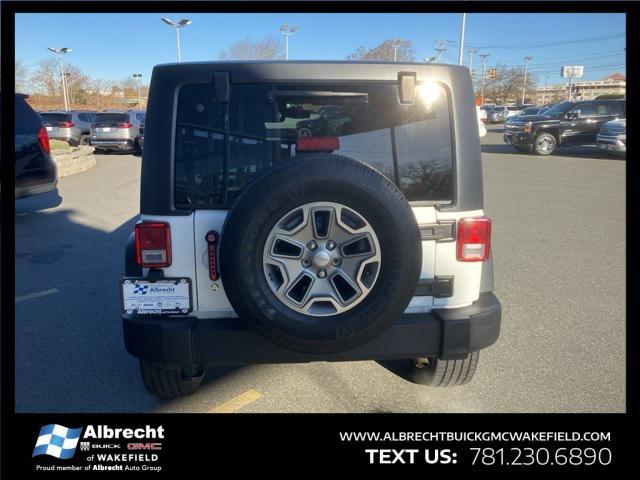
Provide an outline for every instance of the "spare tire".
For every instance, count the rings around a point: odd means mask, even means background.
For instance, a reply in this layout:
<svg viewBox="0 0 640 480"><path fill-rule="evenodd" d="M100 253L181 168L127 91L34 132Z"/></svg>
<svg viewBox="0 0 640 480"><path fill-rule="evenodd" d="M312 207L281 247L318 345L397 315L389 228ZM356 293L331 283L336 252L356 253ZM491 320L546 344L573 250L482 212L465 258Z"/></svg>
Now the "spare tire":
<svg viewBox="0 0 640 480"><path fill-rule="evenodd" d="M336 353L357 347L380 335L400 317L413 296L420 274L422 257L420 233L414 214L404 195L383 174L361 162L339 155L324 153L307 153L278 164L256 178L235 201L226 218L221 238L220 255L220 271L225 291L232 306L246 325L271 342L286 349L309 354Z"/></svg>

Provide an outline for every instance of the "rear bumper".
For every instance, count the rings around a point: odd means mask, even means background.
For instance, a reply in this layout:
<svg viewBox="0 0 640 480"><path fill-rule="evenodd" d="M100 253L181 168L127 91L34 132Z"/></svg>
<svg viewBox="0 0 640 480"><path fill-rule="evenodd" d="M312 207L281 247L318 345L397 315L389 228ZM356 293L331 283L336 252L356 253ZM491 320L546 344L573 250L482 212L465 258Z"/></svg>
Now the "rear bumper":
<svg viewBox="0 0 640 480"><path fill-rule="evenodd" d="M125 315L122 320L126 350L133 356L148 360L162 361L169 367L196 363L202 365L238 365L268 363L295 363L317 361L346 361L403 359L429 356L444 359L462 359L469 353L489 346L495 342L499 336L501 317L501 306L495 295L491 292L481 294L479 299L470 306L456 309L438 309L427 313L405 314L390 328L371 342L346 352L327 355L307 355L285 350L272 344L244 326L238 318L218 319L199 319L194 317L134 318Z"/></svg>
<svg viewBox="0 0 640 480"><path fill-rule="evenodd" d="M90 141L91 145L101 148L108 149L120 149L124 150L129 149L134 149L135 143L133 139L98 139L92 137Z"/></svg>
<svg viewBox="0 0 640 480"><path fill-rule="evenodd" d="M55 129L47 132L49 139L52 139L66 141L72 145L76 145L80 142L81 135L80 133L76 133L69 130L59 129L55 130Z"/></svg>
<svg viewBox="0 0 640 480"><path fill-rule="evenodd" d="M57 167L55 163L52 160L48 159L48 164L39 169L30 173L28 182L22 182L16 179L15 192L15 199L23 198L37 195L49 192L55 190L58 184Z"/></svg>

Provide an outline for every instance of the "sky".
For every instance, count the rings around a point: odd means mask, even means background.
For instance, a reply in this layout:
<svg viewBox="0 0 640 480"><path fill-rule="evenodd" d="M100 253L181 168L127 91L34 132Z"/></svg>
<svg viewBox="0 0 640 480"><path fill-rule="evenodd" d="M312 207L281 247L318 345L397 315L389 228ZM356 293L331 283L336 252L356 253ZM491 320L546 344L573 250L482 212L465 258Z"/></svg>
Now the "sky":
<svg viewBox="0 0 640 480"><path fill-rule="evenodd" d="M270 34L280 37L279 28L282 23L299 26L289 42L290 60L341 60L361 46L372 47L390 38L410 39L417 50L417 61L435 55L435 40L453 41L452 49L443 59L445 63L457 63L461 14L423 13L399 14L272 13L220 14L179 12L145 14L124 13L120 14L17 14L15 27L16 43L16 57L32 72L39 61L54 57L45 47L67 47L74 50L66 55L65 61L77 66L85 73L91 76L117 81L136 73L143 73L143 83L148 84L154 64L176 62L176 41L174 29L159 20L165 15L175 20L188 17L193 22L181 30L181 53L183 62L217 60L219 52L235 41L248 37L256 41ZM560 66L565 65L585 65L583 80L599 79L613 72L625 73L625 15L593 13L543 14L526 13L516 14L473 13L466 16L464 64L469 65L468 48L480 48L473 60L473 68L480 74L481 62L479 54L488 53L487 68L500 64L521 68L524 56L532 56L527 70L536 77L539 85L561 83Z"/></svg>

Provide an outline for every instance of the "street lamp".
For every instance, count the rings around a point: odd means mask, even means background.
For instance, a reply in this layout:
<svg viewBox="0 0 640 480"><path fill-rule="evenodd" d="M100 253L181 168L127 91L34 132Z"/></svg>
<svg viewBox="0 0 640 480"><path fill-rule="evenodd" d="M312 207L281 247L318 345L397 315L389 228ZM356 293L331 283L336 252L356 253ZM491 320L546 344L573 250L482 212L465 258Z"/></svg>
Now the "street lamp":
<svg viewBox="0 0 640 480"><path fill-rule="evenodd" d="M142 74L138 73L134 74L131 76L136 80L138 93L138 105L141 109L142 105L141 98L140 83L142 76Z"/></svg>
<svg viewBox="0 0 640 480"><path fill-rule="evenodd" d="M527 72L528 62L532 60L534 58L530 56L526 56L524 59L524 78L523 82L522 99L522 104L526 103L525 102L526 81L527 77Z"/></svg>
<svg viewBox="0 0 640 480"><path fill-rule="evenodd" d="M280 27L280 32L285 38L285 60L289 60L289 54L288 45L289 37L295 33L297 31L298 27L294 25L290 27L286 24L282 24Z"/></svg>
<svg viewBox="0 0 640 480"><path fill-rule="evenodd" d="M398 39L394 39L391 45L394 50L394 62L397 62L397 50L400 44L400 42Z"/></svg>
<svg viewBox="0 0 640 480"><path fill-rule="evenodd" d="M64 106L65 111L69 111L69 101L67 91L66 77L64 67L63 55L72 51L72 49L66 47L56 48L51 47L47 47L48 50L58 55L60 60L61 74L62 89Z"/></svg>
<svg viewBox="0 0 640 480"><path fill-rule="evenodd" d="M175 22L167 17L163 17L161 20L166 24L175 28L176 32L176 38L177 58L178 62L181 62L180 39L179 31L187 25L191 24L192 22L191 20L184 18L177 22Z"/></svg>
<svg viewBox="0 0 640 480"><path fill-rule="evenodd" d="M460 37L459 42L459 46L458 65L462 65L463 63L464 40L465 32L466 17L466 13L463 13L461 18Z"/></svg>

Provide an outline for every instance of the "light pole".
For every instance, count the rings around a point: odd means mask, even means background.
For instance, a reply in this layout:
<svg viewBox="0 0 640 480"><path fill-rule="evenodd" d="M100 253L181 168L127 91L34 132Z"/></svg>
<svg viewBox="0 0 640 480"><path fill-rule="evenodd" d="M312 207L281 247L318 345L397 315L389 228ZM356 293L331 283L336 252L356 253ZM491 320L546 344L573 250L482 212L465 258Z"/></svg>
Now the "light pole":
<svg viewBox="0 0 640 480"><path fill-rule="evenodd" d="M285 60L289 60L289 46L288 48L289 37L295 33L297 31L298 27L294 25L290 27L286 24L282 24L280 27L280 31L283 36L284 36L285 40Z"/></svg>
<svg viewBox="0 0 640 480"><path fill-rule="evenodd" d="M191 20L184 18L177 22L175 22L167 17L163 17L161 20L168 25L174 27L176 31L176 38L177 58L177 62L181 62L180 38L179 31L187 25L191 24L192 22Z"/></svg>
<svg viewBox="0 0 640 480"><path fill-rule="evenodd" d="M526 83L528 62L532 60L534 58L530 56L526 56L524 59L524 78L523 82L522 99L522 104L526 103L525 102Z"/></svg>
<svg viewBox="0 0 640 480"><path fill-rule="evenodd" d="M473 59L473 55L478 52L479 49L473 49L473 48L468 50L469 58L469 68L470 74L472 78L472 85L473 83L474 77L472 67ZM475 91L474 94L475 96Z"/></svg>
<svg viewBox="0 0 640 480"><path fill-rule="evenodd" d="M56 48L51 47L47 47L48 50L58 55L60 60L61 76L63 99L64 107L65 111L69 111L69 102L67 92L66 78L64 68L63 54L71 52L73 50L66 47Z"/></svg>
<svg viewBox="0 0 640 480"><path fill-rule="evenodd" d="M141 98L140 83L142 76L142 74L137 73L132 75L132 77L136 80L138 93L138 105L141 109L142 105Z"/></svg>
<svg viewBox="0 0 640 480"><path fill-rule="evenodd" d="M484 93L485 73L486 59L491 55L489 54L481 54L480 56L482 59L482 68L481 89L481 100L483 106L484 104Z"/></svg>
<svg viewBox="0 0 640 480"><path fill-rule="evenodd" d="M547 84L547 79L548 81L549 75L545 76L545 80L543 94L543 106L546 105Z"/></svg>
<svg viewBox="0 0 640 480"><path fill-rule="evenodd" d="M391 44L391 45L394 50L394 62L397 62L397 50L400 44L399 40L394 38Z"/></svg>
<svg viewBox="0 0 640 480"><path fill-rule="evenodd" d="M462 14L461 22L460 37L459 44L459 48L458 65L462 65L463 63L464 41L465 29L466 17L466 13Z"/></svg>

